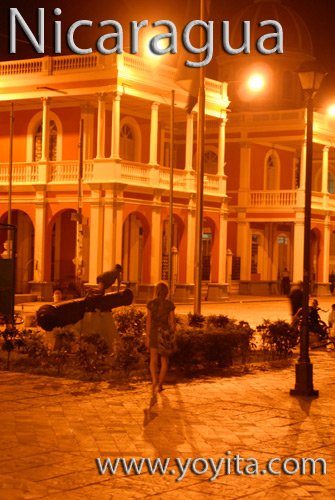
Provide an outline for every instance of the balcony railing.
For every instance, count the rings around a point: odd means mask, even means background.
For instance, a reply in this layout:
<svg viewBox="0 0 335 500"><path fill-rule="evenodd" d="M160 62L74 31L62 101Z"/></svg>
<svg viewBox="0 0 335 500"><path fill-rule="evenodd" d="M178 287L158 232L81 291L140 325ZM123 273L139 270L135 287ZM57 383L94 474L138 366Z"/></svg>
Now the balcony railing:
<svg viewBox="0 0 335 500"><path fill-rule="evenodd" d="M116 163L107 158L96 162L92 160L83 162L83 181L101 183L123 182L130 185L149 188L160 188L164 190L169 190L170 184L170 175L169 168L133 162L123 161ZM53 161L46 164L37 162L21 163L13 163L12 185L21 185L44 184L59 185L60 190L63 186L78 183L79 161ZM195 192L195 173L175 168L173 182L175 191ZM204 192L208 194L214 194L222 195L219 176L206 174L204 181ZM0 185L9 185L9 164L0 164Z"/></svg>
<svg viewBox="0 0 335 500"><path fill-rule="evenodd" d="M60 183L72 183L78 181L79 169L79 163L74 161L75 162L50 162L51 170L51 174L50 176L51 182ZM83 181L91 181L93 178L93 161L89 162L85 162L83 165Z"/></svg>
<svg viewBox="0 0 335 500"><path fill-rule="evenodd" d="M12 170L12 184L29 184L34 183L38 181L38 163L13 163ZM5 164L0 164L0 184L9 184L9 167L7 163Z"/></svg>
<svg viewBox="0 0 335 500"><path fill-rule="evenodd" d="M297 199L297 192L294 190L278 190L276 191L251 191L249 194L249 201L248 205L252 207L291 207L296 205Z"/></svg>

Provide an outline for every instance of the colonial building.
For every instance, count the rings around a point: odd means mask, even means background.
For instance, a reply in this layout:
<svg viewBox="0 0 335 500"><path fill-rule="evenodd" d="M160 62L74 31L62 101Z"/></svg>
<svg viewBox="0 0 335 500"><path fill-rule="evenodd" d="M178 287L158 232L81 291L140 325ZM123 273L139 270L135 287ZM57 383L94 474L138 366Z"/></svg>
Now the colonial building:
<svg viewBox="0 0 335 500"><path fill-rule="evenodd" d="M167 278L168 252L170 125L172 89L175 93L173 216L173 278L176 300L192 300L194 280L197 106L189 116L185 110L189 94L179 86L176 69L125 53L117 56L100 55L47 57L0 63L0 222L7 222L8 194L10 106L14 106L12 222L18 226L17 269L16 291L25 293L37 283L73 282L79 268L83 282L94 283L99 273L121 263L124 270L123 280L130 283L139 299L148 299L156 282ZM247 19L251 21L252 44L262 34L257 23L267 18L279 20L284 30L284 53L266 56L253 53L234 56L222 55L218 58L218 80L206 79L205 166L203 236L203 273L204 291L209 299L222 299L227 293L280 293L278 283L284 268L288 268L292 282L302 280L306 149L306 117L302 92L295 70L301 62L313 59L312 41L305 24L297 14L277 0L256 0L236 18L230 45L241 46L241 22ZM311 269L317 293L329 293L329 274L335 270L335 120L316 108L314 115L312 208ZM82 249L78 258L75 214L78 209L79 148L81 123L83 131L83 144ZM244 86L247 76L257 70L266 76L265 90L250 102ZM1 234L0 253L4 251L6 235Z"/></svg>
<svg viewBox="0 0 335 500"><path fill-rule="evenodd" d="M172 90L175 90L173 214L173 277L176 298L189 300L193 293L194 273L196 179L194 170L196 151L196 126L197 106L191 115L185 112L189 94L178 85L175 69L125 53L121 55L100 55L52 57L2 63L0 67L1 79L0 222L7 222L8 205L10 104L14 105L12 222L18 227L17 264L17 291L22 293L42 282L74 281L76 258L76 221L74 215L78 206L79 148L81 122L83 130L83 190L82 197L83 231L81 280L95 284L97 275L119 263L123 266L123 280L131 284L140 298L150 296L154 284L161 279L167 279L168 259L168 244L170 124ZM224 169L224 156L226 113L228 104L226 83L206 79L206 174L204 191L203 256L203 278L214 297L221 296L226 278L226 246L228 210ZM3 231L1 246L7 236Z"/></svg>
<svg viewBox="0 0 335 500"><path fill-rule="evenodd" d="M306 161L306 116L304 99L296 70L301 63L313 60L313 45L308 29L299 15L279 0L255 0L235 18L231 35L233 47L241 46L241 25L244 19L250 20L252 46L263 32L259 27L259 22L265 19L275 19L283 26L284 40L284 53L262 56L253 51L249 56L247 65L245 55L229 56L223 55L218 58L219 80L231 82L229 94L231 113L228 120L226 134L226 157L227 193L229 197L228 254L233 254L233 266L227 277L232 279L231 290L238 290L242 293L278 293L280 278L284 269L288 269L293 283L303 279L304 206ZM334 194L335 164L335 120L328 115L327 110L316 108L314 115L313 147L311 248L311 275L314 279L314 293L329 293L329 276L335 269L335 198ZM264 75L265 81L264 89L251 102L245 94L243 84L248 74L256 71Z"/></svg>

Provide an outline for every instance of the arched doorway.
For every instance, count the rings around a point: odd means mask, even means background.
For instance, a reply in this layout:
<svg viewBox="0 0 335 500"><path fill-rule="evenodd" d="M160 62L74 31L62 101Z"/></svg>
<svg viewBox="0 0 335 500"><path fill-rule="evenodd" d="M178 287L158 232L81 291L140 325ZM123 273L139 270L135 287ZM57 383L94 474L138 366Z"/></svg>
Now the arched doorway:
<svg viewBox="0 0 335 500"><path fill-rule="evenodd" d="M52 230L51 259L51 281L74 282L75 280L75 264L73 263L76 253L76 221L71 219L72 213L75 213L75 210L69 209L63 211L56 215Z"/></svg>
<svg viewBox="0 0 335 500"><path fill-rule="evenodd" d="M289 262L289 239L287 235L283 234L278 236L277 245L278 243L278 279L280 279L284 270L285 269L289 270L290 267Z"/></svg>
<svg viewBox="0 0 335 500"><path fill-rule="evenodd" d="M123 280L129 282L142 283L143 279L143 255L144 233L142 221L137 213L130 213L124 222L123 229L123 247L122 252Z"/></svg>
<svg viewBox="0 0 335 500"><path fill-rule="evenodd" d="M213 240L213 236L212 225L209 220L210 219L205 218L203 222L202 248L202 281L210 281L211 273L211 263Z"/></svg>
<svg viewBox="0 0 335 500"><path fill-rule="evenodd" d="M174 284L179 283L179 256L180 244L182 236L184 230L184 226L183 222L178 215L173 214L172 241L172 280ZM168 280L169 262L169 216L163 221L162 230L162 256L161 279L166 281Z"/></svg>
<svg viewBox="0 0 335 500"><path fill-rule="evenodd" d="M28 282L33 280L34 264L34 226L29 216L24 212L20 210L13 210L11 223L17 227L16 248L15 292L23 294L29 293L30 286ZM0 231L0 253L4 252L4 244L7 239L7 233L4 231ZM1 217L1 222L6 224L8 221L8 212Z"/></svg>

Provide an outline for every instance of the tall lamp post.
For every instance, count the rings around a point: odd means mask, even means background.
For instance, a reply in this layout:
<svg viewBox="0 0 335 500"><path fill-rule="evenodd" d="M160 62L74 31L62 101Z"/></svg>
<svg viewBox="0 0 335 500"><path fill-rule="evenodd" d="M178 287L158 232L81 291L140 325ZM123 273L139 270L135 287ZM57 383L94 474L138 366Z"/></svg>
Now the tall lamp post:
<svg viewBox="0 0 335 500"><path fill-rule="evenodd" d="M296 379L295 388L290 391L290 395L305 396L318 396L318 391L313 388L313 366L310 361L309 354L309 327L308 323L309 305L310 269L310 243L311 221L311 191L312 171L313 149L313 121L314 99L319 90L324 77L326 73L322 67L314 62L308 61L300 65L297 71L301 85L305 95L307 112L306 151L306 169L305 192L305 210L304 233L304 249L303 272L303 310L302 323L300 337L300 354L296 368Z"/></svg>

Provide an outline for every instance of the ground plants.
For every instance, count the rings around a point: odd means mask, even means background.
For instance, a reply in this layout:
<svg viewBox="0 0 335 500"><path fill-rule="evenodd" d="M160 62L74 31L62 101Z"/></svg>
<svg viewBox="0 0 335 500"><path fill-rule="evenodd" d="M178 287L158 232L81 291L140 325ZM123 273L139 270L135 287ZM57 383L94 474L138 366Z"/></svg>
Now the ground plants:
<svg viewBox="0 0 335 500"><path fill-rule="evenodd" d="M10 366L10 356L12 352L15 348L20 349L25 345L25 330L20 330L12 325L7 325L5 329L1 331L2 339L3 337L2 350L7 351L7 360L6 369L9 370Z"/></svg>
<svg viewBox="0 0 335 500"><path fill-rule="evenodd" d="M283 320L272 321L268 320L264 320L262 324L257 326L257 331L261 334L264 350L270 352L273 358L277 357L282 358L287 358L292 353L292 349L299 343L299 332L295 329L287 322Z"/></svg>

